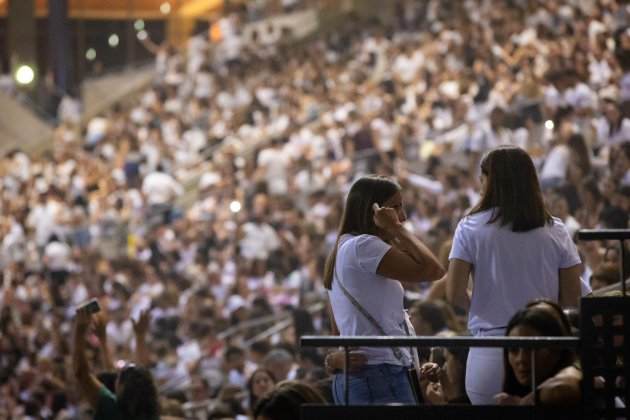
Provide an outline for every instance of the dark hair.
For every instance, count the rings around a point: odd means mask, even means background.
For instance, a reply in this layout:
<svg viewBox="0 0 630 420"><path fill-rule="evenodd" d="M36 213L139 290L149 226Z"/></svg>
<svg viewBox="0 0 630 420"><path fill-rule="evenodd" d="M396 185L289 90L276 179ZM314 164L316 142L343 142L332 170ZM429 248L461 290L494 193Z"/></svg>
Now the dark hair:
<svg viewBox="0 0 630 420"><path fill-rule="evenodd" d="M481 171L487 178L481 200L468 214L473 214L492 209L492 215L488 223L493 223L500 220L501 226L510 225L513 232L525 232L545 225L552 222L551 216L544 203L535 167L530 157L523 149L512 146L502 146L487 153L481 161Z"/></svg>
<svg viewBox="0 0 630 420"><path fill-rule="evenodd" d="M416 313L426 322L431 326L431 331L435 334L448 327L446 317L442 308L437 304L431 301L416 301L411 308L411 312Z"/></svg>
<svg viewBox="0 0 630 420"><path fill-rule="evenodd" d="M540 304L541 305L546 305L555 313L562 324L564 331L565 335L572 335L572 327L568 317L562 308L558 303L546 298L538 298L529 302L526 306L526 308L541 308Z"/></svg>
<svg viewBox="0 0 630 420"><path fill-rule="evenodd" d="M331 289L338 245L341 236L345 234L351 234L355 235L364 234L376 234L377 228L373 219L373 204L377 203L381 205L402 189L397 182L387 177L375 175L368 175L361 178L354 182L348 194L338 231L337 239L334 248L327 258L324 271L324 285L327 289Z"/></svg>
<svg viewBox="0 0 630 420"><path fill-rule="evenodd" d="M535 330L542 336L568 336L570 329L567 331L566 327L569 323L563 312L561 316L560 320L549 311L541 308L535 304L518 311L509 321L506 331L506 337L516 326L526 326ZM504 367L505 375L503 391L511 395L524 396L531 392L531 387L521 385L517 380L512 368L509 363L508 353L508 349L504 347ZM564 368L573 364L575 360L575 353L570 349L559 349L560 356L556 365L552 370L552 375ZM549 378L537 378L537 382L540 383Z"/></svg>
<svg viewBox="0 0 630 420"><path fill-rule="evenodd" d="M326 404L326 400L317 389L307 383L296 381L283 381L277 385L275 389L260 399L253 412L255 418L263 416L271 420L292 420L300 418L300 406L303 404Z"/></svg>
<svg viewBox="0 0 630 420"><path fill-rule="evenodd" d="M150 419L159 418L159 401L157 389L150 371L145 368L134 365L129 365L121 370L118 380L117 389L117 403L124 419Z"/></svg>
<svg viewBox="0 0 630 420"><path fill-rule="evenodd" d="M271 379L274 385L276 381L274 374L269 370L265 368L258 368L253 372L249 378L247 383L247 387L249 402L249 406L252 411L256 405L258 401L260 396L258 397L254 396L253 392L253 388L255 376L259 373L263 372L267 374Z"/></svg>

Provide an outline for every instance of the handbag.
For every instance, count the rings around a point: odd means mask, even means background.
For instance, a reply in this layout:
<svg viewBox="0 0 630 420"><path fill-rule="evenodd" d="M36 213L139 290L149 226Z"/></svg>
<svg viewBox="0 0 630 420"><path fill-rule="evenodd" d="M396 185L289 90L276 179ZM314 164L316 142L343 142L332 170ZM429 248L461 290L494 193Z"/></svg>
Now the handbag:
<svg viewBox="0 0 630 420"><path fill-rule="evenodd" d="M410 351L412 358L412 365L407 370L408 379L417 403L419 404L423 402L422 392L420 382L419 358L416 348L410 346ZM343 285L338 279L337 283L344 294L353 305L377 330L382 336L388 335L376 320L352 295ZM411 331L415 332L406 311L404 311L404 316L405 320L404 325L406 335L411 336L410 330ZM405 357L399 347L392 347L391 349L394 355L400 362L405 363Z"/></svg>

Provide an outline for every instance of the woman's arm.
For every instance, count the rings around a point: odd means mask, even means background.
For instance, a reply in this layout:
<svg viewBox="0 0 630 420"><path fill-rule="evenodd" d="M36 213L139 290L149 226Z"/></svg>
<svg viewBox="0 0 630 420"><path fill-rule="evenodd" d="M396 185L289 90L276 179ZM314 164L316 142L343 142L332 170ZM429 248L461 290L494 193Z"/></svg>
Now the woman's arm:
<svg viewBox="0 0 630 420"><path fill-rule="evenodd" d="M113 361L110 349L108 343L107 334L106 330L108 321L106 317L102 312L93 318L95 333L99 340L100 345L101 349L102 361L104 369L109 372L115 371L115 367Z"/></svg>
<svg viewBox="0 0 630 420"><path fill-rule="evenodd" d="M377 273L386 277L406 282L433 281L437 280L444 275L444 269L434 254L417 238L413 234L403 227L399 221L395 210L391 208L379 207L375 204L375 212L374 219L376 224L393 245L391 249L384 255L377 269Z"/></svg>
<svg viewBox="0 0 630 420"><path fill-rule="evenodd" d="M467 291L469 276L472 270L472 264L462 260L454 258L450 261L449 268L446 278L446 296L449 303L455 306L468 310L470 306L470 298Z"/></svg>
<svg viewBox="0 0 630 420"><path fill-rule="evenodd" d="M538 386L539 403L542 405L555 406L569 406L578 404L582 396L581 391L582 372L576 368L571 366L562 370L552 377L548 379ZM499 405L533 405L535 401L534 393L530 393L521 398L501 392L494 397Z"/></svg>
<svg viewBox="0 0 630 420"><path fill-rule="evenodd" d="M90 313L84 308L77 311L75 322L74 342L73 365L74 374L82 394L93 408L96 408L99 400L99 392L102 385L95 376L91 373L85 350L85 338L91 319Z"/></svg>
<svg viewBox="0 0 630 420"><path fill-rule="evenodd" d="M559 269L559 302L561 306L565 308L570 307L578 307L581 294L580 280L580 276L583 271L583 264L578 264L569 268Z"/></svg>
<svg viewBox="0 0 630 420"><path fill-rule="evenodd" d="M135 338L136 347L135 350L135 355L136 361L140 366L148 367L150 363L149 353L146 344L146 338L150 325L150 318L149 309L141 311L138 321L131 320L132 322Z"/></svg>

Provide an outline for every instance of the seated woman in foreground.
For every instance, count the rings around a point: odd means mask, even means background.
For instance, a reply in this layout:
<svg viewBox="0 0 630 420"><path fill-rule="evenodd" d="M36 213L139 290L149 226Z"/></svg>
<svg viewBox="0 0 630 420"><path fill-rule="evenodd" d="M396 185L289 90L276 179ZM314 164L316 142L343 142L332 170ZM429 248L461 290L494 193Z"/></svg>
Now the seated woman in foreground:
<svg viewBox="0 0 630 420"><path fill-rule="evenodd" d="M534 404L536 397L532 391L532 378L531 351L535 351L535 370L536 392L539 403L545 405L566 406L578 404L581 399L581 388L582 372L577 363L575 352L571 349L535 349L512 348L504 350L504 362L506 374L502 393L496 395L497 403L503 405L516 404L523 405ZM507 327L507 336L512 337L556 336L572 336L567 328L568 322L562 310L553 303L545 302L537 302L516 313L511 319Z"/></svg>

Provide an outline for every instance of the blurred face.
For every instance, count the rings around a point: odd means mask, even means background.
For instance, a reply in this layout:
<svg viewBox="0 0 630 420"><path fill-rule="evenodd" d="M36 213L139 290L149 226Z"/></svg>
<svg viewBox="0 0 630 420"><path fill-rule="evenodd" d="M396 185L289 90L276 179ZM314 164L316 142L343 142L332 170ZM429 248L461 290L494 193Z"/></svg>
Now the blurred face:
<svg viewBox="0 0 630 420"><path fill-rule="evenodd" d="M252 382L252 392L255 397L260 397L264 394L272 389L274 384L272 379L267 372L263 371L258 371L255 375Z"/></svg>
<svg viewBox="0 0 630 420"><path fill-rule="evenodd" d="M405 212L403 206L403 201L401 192L396 192L393 196L383 203L383 207L389 207L393 208L396 212L398 217L398 221L402 223L407 220Z"/></svg>
<svg viewBox="0 0 630 420"><path fill-rule="evenodd" d="M535 351L535 362L536 382L538 383L554 374L553 370L559 360L559 353L550 349L540 349L536 350L517 348L508 349L508 360L510 365L519 384L523 386L530 386L532 377L532 351ZM512 329L509 334L510 337L531 337L544 335L535 329L525 325L519 325Z"/></svg>

